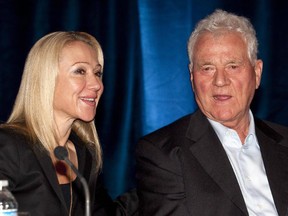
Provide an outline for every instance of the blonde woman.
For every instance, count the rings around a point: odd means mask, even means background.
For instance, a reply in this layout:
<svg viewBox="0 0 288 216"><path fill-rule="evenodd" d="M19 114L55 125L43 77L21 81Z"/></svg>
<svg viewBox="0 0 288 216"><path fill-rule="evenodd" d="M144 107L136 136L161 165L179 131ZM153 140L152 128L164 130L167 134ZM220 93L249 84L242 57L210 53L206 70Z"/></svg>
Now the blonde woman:
<svg viewBox="0 0 288 216"><path fill-rule="evenodd" d="M11 114L7 122L0 127L0 179L9 179L9 187L19 204L19 211L28 211L33 216L47 216L84 215L85 209L85 200L82 185L74 172L63 162L58 160L54 155L54 149L58 146L64 146L68 152L68 157L87 181L90 190L91 208L92 215L105 215L110 213L106 209L113 210L111 199L99 183L98 175L102 164L101 150L94 122L97 106L103 91L102 75L104 63L102 50L95 37L83 32L54 32L43 37L32 47L27 58L19 91Z"/></svg>

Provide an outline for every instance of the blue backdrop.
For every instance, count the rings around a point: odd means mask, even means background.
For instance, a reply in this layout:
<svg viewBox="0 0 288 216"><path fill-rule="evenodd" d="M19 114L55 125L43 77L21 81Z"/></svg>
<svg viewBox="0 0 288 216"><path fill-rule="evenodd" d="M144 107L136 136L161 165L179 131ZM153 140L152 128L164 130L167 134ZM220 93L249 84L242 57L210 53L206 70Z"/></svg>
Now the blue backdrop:
<svg viewBox="0 0 288 216"><path fill-rule="evenodd" d="M205 0L84 0L48 0L0 0L0 66L0 120L5 121L10 113L19 85L26 55L33 44L43 35L53 31L64 30L86 31L95 36L100 42L103 48L105 57L104 76L104 81L105 90L99 105L95 122L98 129L104 153L104 165L103 172L107 188L111 196L115 197L135 186L134 177L135 162L134 157L134 149L139 137L167 124L195 110L196 106L194 101L189 79L188 60L186 49L187 40L197 21L210 13L218 7L250 18L256 29L259 41L259 57L264 60L264 69L261 87L257 92L252 108L254 113L259 117L286 125L288 125L288 100L286 60L288 47L288 26L287 22L288 6L287 1L273 0Z"/></svg>

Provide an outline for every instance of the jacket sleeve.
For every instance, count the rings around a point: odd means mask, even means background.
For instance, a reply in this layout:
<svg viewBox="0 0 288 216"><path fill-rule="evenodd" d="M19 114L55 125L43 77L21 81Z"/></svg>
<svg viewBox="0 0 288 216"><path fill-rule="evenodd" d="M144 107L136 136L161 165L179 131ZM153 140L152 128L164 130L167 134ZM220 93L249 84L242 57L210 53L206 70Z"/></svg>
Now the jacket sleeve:
<svg viewBox="0 0 288 216"><path fill-rule="evenodd" d="M98 176L95 191L95 200L93 204L92 202L93 208L94 210L92 215L99 216L113 216L115 215L115 211L116 205L112 200L107 191L103 183L102 175L100 173L100 176Z"/></svg>
<svg viewBox="0 0 288 216"><path fill-rule="evenodd" d="M0 130L0 179L5 179L9 181L9 188L12 188L12 190L19 181L21 169L20 164L20 158L19 147L18 149L19 143L18 136L13 136L12 134L2 130Z"/></svg>
<svg viewBox="0 0 288 216"><path fill-rule="evenodd" d="M181 163L179 159L181 152L178 146L169 146L169 142L165 144L165 141L160 140L157 145L146 139L141 139L138 144L136 150L136 162L137 160L136 176L139 199L139 215L145 216L149 215L160 216L164 215L183 216L189 215L185 203L185 196L183 180L181 168Z"/></svg>

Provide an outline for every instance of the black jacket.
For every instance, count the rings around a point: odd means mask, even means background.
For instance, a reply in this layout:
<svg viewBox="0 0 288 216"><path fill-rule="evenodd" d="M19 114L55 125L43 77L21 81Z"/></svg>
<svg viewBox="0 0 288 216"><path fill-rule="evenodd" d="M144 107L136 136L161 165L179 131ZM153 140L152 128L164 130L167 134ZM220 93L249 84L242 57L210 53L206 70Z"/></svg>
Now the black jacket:
<svg viewBox="0 0 288 216"><path fill-rule="evenodd" d="M248 212L242 194L232 167L221 143L209 122L202 112L198 110L194 114L184 117L179 120L144 137L140 141L136 151L137 165L136 177L137 181L139 200L139 215L147 216L148 215L158 216L162 215L185 216L191 215L200 216L247 216ZM282 216L287 216L288 198L288 128L275 124L255 119L255 129L273 198L279 215Z"/></svg>
<svg viewBox="0 0 288 216"><path fill-rule="evenodd" d="M31 145L26 137L12 130L0 128L0 179L5 179L9 180L9 186L10 190L15 197L19 205L19 211L29 211L31 216L64 216L68 215L67 207L60 187L58 181L55 170L51 159L46 152L35 145ZM77 151L79 172L83 175L89 185L91 209L91 215L101 216L113 214L114 208L112 201L100 183L98 173L95 172L95 157L93 153L86 148L84 144L75 133L72 132L69 138L74 144ZM73 206L72 215L79 216L84 215L85 209L85 200L84 191L78 177L73 183Z"/></svg>

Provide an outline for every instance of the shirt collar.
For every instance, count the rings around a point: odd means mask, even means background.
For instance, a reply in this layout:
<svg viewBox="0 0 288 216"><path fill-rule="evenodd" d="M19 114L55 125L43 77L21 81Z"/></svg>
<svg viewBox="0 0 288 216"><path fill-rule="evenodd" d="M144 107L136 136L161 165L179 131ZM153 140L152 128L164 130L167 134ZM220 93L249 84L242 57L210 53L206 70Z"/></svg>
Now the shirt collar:
<svg viewBox="0 0 288 216"><path fill-rule="evenodd" d="M224 138L227 134L227 133L231 132L233 134L237 135L236 131L223 125L220 123L215 121L208 118L207 118L210 123L212 126L217 135L221 142L222 144L224 140ZM245 143L250 142L251 142L252 138L255 137L256 137L255 132L255 124L253 115L251 110L249 110L249 121L250 121L249 125L249 129L247 137L245 139Z"/></svg>

